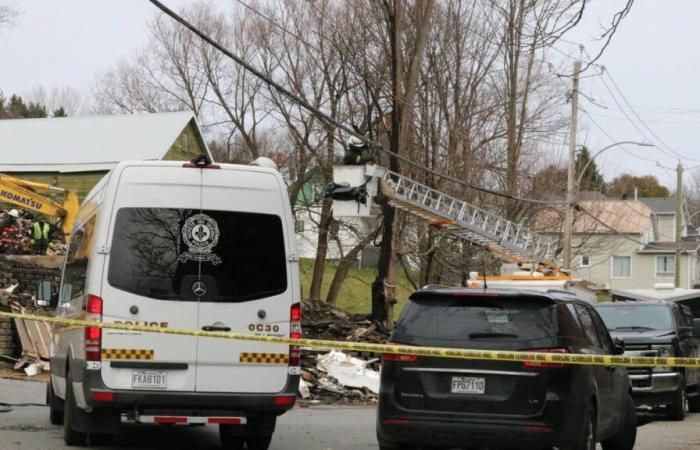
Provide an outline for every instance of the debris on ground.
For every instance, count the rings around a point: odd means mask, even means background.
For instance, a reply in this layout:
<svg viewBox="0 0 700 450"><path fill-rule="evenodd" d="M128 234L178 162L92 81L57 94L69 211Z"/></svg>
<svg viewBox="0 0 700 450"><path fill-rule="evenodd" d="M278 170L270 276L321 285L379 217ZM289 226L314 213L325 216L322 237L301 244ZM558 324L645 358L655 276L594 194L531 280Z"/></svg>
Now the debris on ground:
<svg viewBox="0 0 700 450"><path fill-rule="evenodd" d="M13 208L11 209L0 209L0 253L5 254L37 254L38 250L34 244L34 239L32 235L34 223L38 220L32 213ZM61 255L65 254L66 245L63 233L58 225L54 224L50 224L49 240L42 254L51 255Z"/></svg>
<svg viewBox="0 0 700 450"><path fill-rule="evenodd" d="M369 360L353 357L345 352L333 351L327 353L306 349L302 353L302 371L299 390L301 399L300 405L319 404L371 404L376 403L379 386L379 360L375 358Z"/></svg>
<svg viewBox="0 0 700 450"><path fill-rule="evenodd" d="M379 384L379 355L371 354L359 354L354 352L322 351L302 348L302 375L300 381L300 405L325 404L369 404L376 403ZM302 330L305 338L337 341L387 343L390 333L379 323L372 321L369 315L350 314L326 303L305 300L302 305Z"/></svg>
<svg viewBox="0 0 700 450"><path fill-rule="evenodd" d="M334 340L340 340L356 342L387 343L390 333L380 324L372 321L369 315L349 314L326 303L310 301L303 301L302 326L304 337L313 339Z"/></svg>
<svg viewBox="0 0 700 450"><path fill-rule="evenodd" d="M10 355L0 355L0 360L6 364L11 363L13 369L22 372L29 377L33 377L43 372L48 372L50 368L49 363L49 349L52 339L52 330L50 325L46 323L15 318L11 320L21 348L21 353L18 358L14 358ZM25 314L48 315L48 310L23 305L33 305L34 299L31 294L16 291L17 284L0 290L0 308L19 314ZM5 340L12 339L13 330L9 327L11 322L7 321L0 331L0 338ZM7 349L7 344L2 347Z"/></svg>

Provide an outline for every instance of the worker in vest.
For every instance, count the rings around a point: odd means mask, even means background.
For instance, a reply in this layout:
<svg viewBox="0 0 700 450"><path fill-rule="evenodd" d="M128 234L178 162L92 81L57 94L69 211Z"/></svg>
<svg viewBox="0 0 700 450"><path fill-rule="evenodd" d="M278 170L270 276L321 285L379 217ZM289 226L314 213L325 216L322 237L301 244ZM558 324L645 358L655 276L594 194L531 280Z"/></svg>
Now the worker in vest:
<svg viewBox="0 0 700 450"><path fill-rule="evenodd" d="M34 242L34 248L36 254L45 255L48 247L49 241L49 237L50 227L49 223L43 220L36 220L33 225L33 231L32 235Z"/></svg>

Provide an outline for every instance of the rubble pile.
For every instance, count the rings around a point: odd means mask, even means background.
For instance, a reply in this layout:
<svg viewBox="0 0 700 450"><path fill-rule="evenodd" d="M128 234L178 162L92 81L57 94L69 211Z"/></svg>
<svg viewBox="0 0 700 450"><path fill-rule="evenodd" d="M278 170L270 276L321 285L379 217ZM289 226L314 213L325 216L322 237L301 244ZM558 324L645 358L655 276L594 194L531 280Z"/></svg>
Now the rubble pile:
<svg viewBox="0 0 700 450"><path fill-rule="evenodd" d="M326 353L308 350L302 352L302 373L300 381L299 392L302 404L361 404L376 403L379 386L379 358L367 360L353 357L343 352L333 351Z"/></svg>
<svg viewBox="0 0 700 450"><path fill-rule="evenodd" d="M379 384L379 370L380 362L379 355L321 351L309 349L302 349L302 373L300 384L301 403L312 404L322 403L335 404L364 404L376 402ZM386 343L390 333L380 324L373 322L368 315L352 315L325 303L307 301L303 302L302 327L305 338L338 341Z"/></svg>
<svg viewBox="0 0 700 450"><path fill-rule="evenodd" d="M32 214L18 209L0 208L0 254L35 254L34 241L32 235L32 228L36 219ZM66 246L61 229L51 224L50 239L46 252L47 255L64 255Z"/></svg>
<svg viewBox="0 0 700 450"><path fill-rule="evenodd" d="M304 337L313 339L334 340L342 340L356 342L387 343L390 334L382 325L372 321L368 315L351 315L328 304L320 302L306 301L303 304L302 325Z"/></svg>

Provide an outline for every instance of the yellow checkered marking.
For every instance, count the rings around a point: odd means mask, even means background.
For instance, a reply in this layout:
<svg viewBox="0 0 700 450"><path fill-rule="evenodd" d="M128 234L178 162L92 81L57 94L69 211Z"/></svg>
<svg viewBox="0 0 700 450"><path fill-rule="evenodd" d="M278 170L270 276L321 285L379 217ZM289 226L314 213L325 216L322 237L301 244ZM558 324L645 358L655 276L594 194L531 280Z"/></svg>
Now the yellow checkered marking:
<svg viewBox="0 0 700 450"><path fill-rule="evenodd" d="M107 348L101 350L102 359L111 360L152 360L154 357L154 350L150 349L111 349Z"/></svg>
<svg viewBox="0 0 700 450"><path fill-rule="evenodd" d="M287 364L289 359L289 355L280 353L268 353L246 352L242 352L240 355L240 362L245 363L270 364Z"/></svg>

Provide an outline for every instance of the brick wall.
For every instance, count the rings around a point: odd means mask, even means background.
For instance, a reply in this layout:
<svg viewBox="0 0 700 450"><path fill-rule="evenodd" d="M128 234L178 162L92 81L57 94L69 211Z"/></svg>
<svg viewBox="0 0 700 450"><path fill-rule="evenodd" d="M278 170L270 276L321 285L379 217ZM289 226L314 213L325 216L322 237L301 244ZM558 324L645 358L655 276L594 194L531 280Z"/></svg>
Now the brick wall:
<svg viewBox="0 0 700 450"><path fill-rule="evenodd" d="M17 283L20 284L13 293L12 300L16 300L25 306L32 307L32 298L36 293L38 283L43 280L51 280L56 290L60 282L60 273L63 263L63 256L4 255L0 255L0 291ZM19 349L19 345L15 340L11 319L0 318L0 355L16 355ZM9 311L9 307L0 305L0 310Z"/></svg>
<svg viewBox="0 0 700 450"><path fill-rule="evenodd" d="M14 293L19 294L23 297L28 297L35 295L38 283L43 280L51 280L53 285L57 288L60 281L60 273L63 262L63 256L6 255L0 255L0 290L15 284L20 283Z"/></svg>
<svg viewBox="0 0 700 450"><path fill-rule="evenodd" d="M11 321L8 319L0 319L0 355L13 355L15 352L14 346L15 346Z"/></svg>

